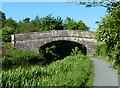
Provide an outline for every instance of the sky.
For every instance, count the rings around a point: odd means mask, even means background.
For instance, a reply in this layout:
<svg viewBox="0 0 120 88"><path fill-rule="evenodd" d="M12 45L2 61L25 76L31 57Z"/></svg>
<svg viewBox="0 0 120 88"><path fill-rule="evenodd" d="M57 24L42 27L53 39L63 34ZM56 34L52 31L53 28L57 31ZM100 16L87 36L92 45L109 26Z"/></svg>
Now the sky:
<svg viewBox="0 0 120 88"><path fill-rule="evenodd" d="M69 0L1 0L1 2L65 2ZM88 0L77 0L82 2L87 2ZM119 0L108 0L113 2L113 1L119 1ZM94 1L94 0L89 0L89 1ZM97 0L97 1L102 1L102 0ZM75 0L72 0L72 1L75 1ZM71 1L71 0L70 0ZM107 1L107 0L106 0Z"/></svg>
<svg viewBox="0 0 120 88"><path fill-rule="evenodd" d="M34 20L36 16L43 17L48 16L46 15L52 14L52 16L56 17L58 16L62 18L64 20L67 18L65 17L70 17L74 19L75 21L79 21L82 20L87 26L91 28L90 30L92 31L96 31L94 30L99 26L94 22L99 21L106 15L106 8L102 7L94 7L88 8L90 7L81 6L77 4L73 3L61 2L54 2L54 0L50 1L52 2L47 2L49 0L45 0L46 2L42 2L43 0L40 2L26 2L28 1L24 2L8 2L6 1L2 2L2 9L0 9L1 10L6 14L7 19L10 18L11 18L18 22L18 21L22 20L27 17L28 17L32 20L33 18Z"/></svg>

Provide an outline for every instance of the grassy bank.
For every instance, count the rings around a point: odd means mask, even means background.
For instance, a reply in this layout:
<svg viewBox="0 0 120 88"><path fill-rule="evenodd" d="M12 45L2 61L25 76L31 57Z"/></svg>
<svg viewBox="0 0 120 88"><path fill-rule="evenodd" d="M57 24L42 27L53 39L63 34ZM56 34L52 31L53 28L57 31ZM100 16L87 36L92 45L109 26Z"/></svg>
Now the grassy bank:
<svg viewBox="0 0 120 88"><path fill-rule="evenodd" d="M2 75L2 85L3 87L8 86L41 86L82 86L91 86L93 85L94 73L94 68L93 61L92 61L85 56L81 54L74 54L76 55L72 55L68 56L62 60L59 60L50 64L50 65L42 67L37 65L35 66L31 66L28 68L24 68L20 67L15 69L12 69L7 71L3 71L1 75Z"/></svg>

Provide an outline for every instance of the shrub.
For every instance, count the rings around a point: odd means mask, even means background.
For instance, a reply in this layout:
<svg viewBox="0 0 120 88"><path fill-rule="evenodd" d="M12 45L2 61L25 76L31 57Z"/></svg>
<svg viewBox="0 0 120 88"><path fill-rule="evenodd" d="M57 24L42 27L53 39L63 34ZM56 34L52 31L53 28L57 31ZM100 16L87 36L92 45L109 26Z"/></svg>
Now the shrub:
<svg viewBox="0 0 120 88"><path fill-rule="evenodd" d="M11 40L11 34L14 34L14 29L10 27L6 26L7 27L2 28L2 38L3 42L10 42Z"/></svg>
<svg viewBox="0 0 120 88"><path fill-rule="evenodd" d="M37 53L31 52L20 50L15 49L11 47L11 45L7 43L8 44L5 44L3 48L2 63L3 69L6 68L10 68L11 66L15 66L24 65L25 63L32 62L36 60L40 60L43 61L44 60L43 55L42 53Z"/></svg>
<svg viewBox="0 0 120 88"><path fill-rule="evenodd" d="M96 50L95 53L96 51L95 55L97 56L101 56L106 57L108 55L107 50L107 48L105 44L101 44L96 46Z"/></svg>

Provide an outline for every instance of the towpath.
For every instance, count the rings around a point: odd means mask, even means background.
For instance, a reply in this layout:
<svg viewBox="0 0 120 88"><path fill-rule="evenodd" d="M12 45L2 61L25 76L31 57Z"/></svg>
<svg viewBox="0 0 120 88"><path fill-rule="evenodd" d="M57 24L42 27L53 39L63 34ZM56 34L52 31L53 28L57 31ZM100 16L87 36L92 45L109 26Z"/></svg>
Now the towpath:
<svg viewBox="0 0 120 88"><path fill-rule="evenodd" d="M109 63L101 59L91 58L90 59L94 61L95 67L95 73L94 86L96 87L100 86L104 88L105 86L111 88L111 87L118 88L118 76L117 72L114 68L109 65L111 64L107 64Z"/></svg>

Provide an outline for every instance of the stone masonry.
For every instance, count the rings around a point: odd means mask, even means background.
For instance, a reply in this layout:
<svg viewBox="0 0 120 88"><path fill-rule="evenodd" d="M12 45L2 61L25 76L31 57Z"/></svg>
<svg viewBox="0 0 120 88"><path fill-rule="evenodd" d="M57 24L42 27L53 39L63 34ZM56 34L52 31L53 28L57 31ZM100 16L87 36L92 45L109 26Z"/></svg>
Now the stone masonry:
<svg viewBox="0 0 120 88"><path fill-rule="evenodd" d="M11 42L13 46L13 47L18 49L30 51L34 52L38 52L39 54L39 48L45 44L55 41L63 40L76 42L81 44L85 46L87 49L87 55L89 56L94 54L95 50L95 46L97 43L97 42L94 38L94 32L88 31L71 30L52 30L54 31L40 32L35 32L27 33L19 34L11 35L11 40L12 40Z"/></svg>

